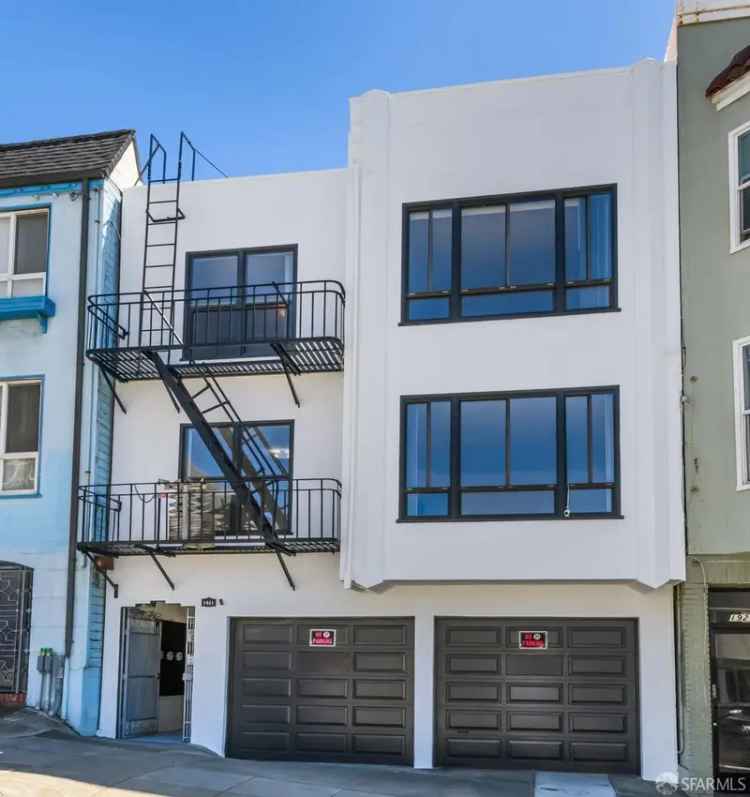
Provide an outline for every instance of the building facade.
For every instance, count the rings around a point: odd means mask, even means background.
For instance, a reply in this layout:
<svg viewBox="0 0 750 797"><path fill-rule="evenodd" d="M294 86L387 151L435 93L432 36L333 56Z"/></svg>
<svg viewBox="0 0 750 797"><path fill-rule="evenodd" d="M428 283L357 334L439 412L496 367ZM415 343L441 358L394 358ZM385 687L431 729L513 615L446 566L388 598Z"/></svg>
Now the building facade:
<svg viewBox="0 0 750 797"><path fill-rule="evenodd" d="M686 582L678 588L680 727L681 767L695 777L728 776L750 772L750 747L747 736L750 664L750 543L746 520L750 509L747 408L749 362L747 300L750 295L750 251L747 247L747 218L744 184L750 141L750 100L746 62L750 28L750 6L746 3L691 2L679 3L671 56L676 57L678 73L680 220L684 357L684 418L687 543Z"/></svg>
<svg viewBox="0 0 750 797"><path fill-rule="evenodd" d="M674 65L645 61L626 68L395 94L374 91L352 100L347 169L224 180L162 182L160 144L151 141L151 180L124 193L120 291L90 300L89 359L117 385L112 476L83 490L79 545L108 579L99 733L111 737L170 733L230 756L639 773L648 778L677 766L672 586L684 573L680 407L680 344Z"/></svg>
<svg viewBox="0 0 750 797"><path fill-rule="evenodd" d="M133 131L106 133L0 146L0 596L0 701L29 704L68 718L81 729L80 711L68 711L68 695L79 691L83 668L73 661L75 578L75 542L78 482L91 469L108 478L109 466L107 420L112 397L101 391L92 366L86 365L78 342L85 328L85 296L106 286L115 290L119 257L119 211L122 190L138 180ZM89 583L86 569L87 593L82 595L80 631L87 633L89 603L104 600L99 577ZM100 426L81 430L81 419L100 404ZM90 733L96 729L96 712L90 720ZM96 702L98 685L89 697ZM83 430L84 446L77 443Z"/></svg>

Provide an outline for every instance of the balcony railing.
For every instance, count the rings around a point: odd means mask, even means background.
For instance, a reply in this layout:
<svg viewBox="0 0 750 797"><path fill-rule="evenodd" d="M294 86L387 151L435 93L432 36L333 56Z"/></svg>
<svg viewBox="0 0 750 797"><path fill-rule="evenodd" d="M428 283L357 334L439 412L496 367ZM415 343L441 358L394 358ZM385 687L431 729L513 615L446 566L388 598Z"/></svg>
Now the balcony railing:
<svg viewBox="0 0 750 797"><path fill-rule="evenodd" d="M330 478L300 479L268 478L245 480L256 500L259 513L240 506L230 484L220 480L166 481L82 486L79 491L82 520L79 550L110 555L129 555L163 551L167 553L241 553L270 551L260 533L259 523L269 524L285 547L296 552L334 552L339 551L341 486L338 480Z"/></svg>
<svg viewBox="0 0 750 797"><path fill-rule="evenodd" d="M220 376L282 373L287 369L294 374L343 370L345 296L342 284L333 280L247 285L184 290L165 289L91 296L88 301L87 355L120 381L158 379L158 374L151 360L142 353L147 350L158 350L166 362L187 377L198 375L194 361L208 363L213 375Z"/></svg>

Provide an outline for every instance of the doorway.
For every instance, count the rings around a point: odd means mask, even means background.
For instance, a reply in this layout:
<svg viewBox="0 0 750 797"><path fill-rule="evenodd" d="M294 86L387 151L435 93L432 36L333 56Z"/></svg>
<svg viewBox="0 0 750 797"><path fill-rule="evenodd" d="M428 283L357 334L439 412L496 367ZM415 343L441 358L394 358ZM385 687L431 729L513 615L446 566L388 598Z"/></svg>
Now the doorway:
<svg viewBox="0 0 750 797"><path fill-rule="evenodd" d="M736 590L728 591L712 590L709 599L710 616L711 690L713 717L713 734L715 769L718 777L750 776L750 590Z"/></svg>
<svg viewBox="0 0 750 797"><path fill-rule="evenodd" d="M14 563L0 562L0 687L1 703L24 704L27 687L32 591L32 569Z"/></svg>
<svg viewBox="0 0 750 797"><path fill-rule="evenodd" d="M157 602L122 609L121 635L118 738L140 737L166 743L190 740L194 635L194 608Z"/></svg>

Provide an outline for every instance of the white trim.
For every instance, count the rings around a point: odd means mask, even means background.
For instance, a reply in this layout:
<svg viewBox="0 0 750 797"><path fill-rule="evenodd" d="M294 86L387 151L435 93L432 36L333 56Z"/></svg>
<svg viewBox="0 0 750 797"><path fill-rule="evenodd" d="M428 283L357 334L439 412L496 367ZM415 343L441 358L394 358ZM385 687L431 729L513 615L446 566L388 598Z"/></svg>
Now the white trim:
<svg viewBox="0 0 750 797"><path fill-rule="evenodd" d="M31 208L17 211L0 212L0 219L8 218L10 222L9 227L9 244L7 264L9 272L0 272L0 298L13 298L13 283L17 281L41 279L42 287L39 295L46 295L46 282L47 272L46 267L48 263L49 255L50 214L48 208ZM16 223L17 216L43 214L47 217L47 251L45 257L45 271L18 275L14 273L15 263Z"/></svg>
<svg viewBox="0 0 750 797"><path fill-rule="evenodd" d="M742 77L734 81L711 96L711 101L715 106L717 111L721 110L750 92L750 72Z"/></svg>
<svg viewBox="0 0 750 797"><path fill-rule="evenodd" d="M750 244L750 239L744 241L740 239L739 228L740 221L738 143L740 136L750 130L750 122L746 122L728 133L728 168L730 236L730 254L746 249Z"/></svg>
<svg viewBox="0 0 750 797"><path fill-rule="evenodd" d="M732 346L734 397L736 468L736 487L738 491L750 489L750 463L747 456L748 444L747 426L745 422L746 413L744 406L744 377L742 357L744 349L750 345L750 336L733 341Z"/></svg>

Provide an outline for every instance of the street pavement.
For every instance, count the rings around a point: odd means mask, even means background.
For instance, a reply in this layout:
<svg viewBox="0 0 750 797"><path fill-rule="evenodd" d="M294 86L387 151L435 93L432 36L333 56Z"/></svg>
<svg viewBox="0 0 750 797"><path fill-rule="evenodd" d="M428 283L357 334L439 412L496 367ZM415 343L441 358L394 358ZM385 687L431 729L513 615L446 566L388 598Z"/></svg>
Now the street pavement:
<svg viewBox="0 0 750 797"><path fill-rule="evenodd" d="M116 741L79 737L63 724L25 708L22 712L0 712L0 797L181 797L409 797L649 797L656 794L652 785L635 778L615 779L604 776L558 775L550 773L456 769L417 770L403 767L313 763L268 762L227 759L191 745Z"/></svg>

